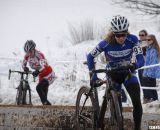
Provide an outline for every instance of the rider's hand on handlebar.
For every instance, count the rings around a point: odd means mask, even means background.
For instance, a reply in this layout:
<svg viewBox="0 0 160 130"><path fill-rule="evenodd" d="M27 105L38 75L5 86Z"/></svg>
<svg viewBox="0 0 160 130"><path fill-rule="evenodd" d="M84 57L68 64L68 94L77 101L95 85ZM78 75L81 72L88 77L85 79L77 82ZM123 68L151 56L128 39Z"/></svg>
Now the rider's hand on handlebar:
<svg viewBox="0 0 160 130"><path fill-rule="evenodd" d="M40 72L38 70L34 70L36 71L33 71L32 75L35 77L37 77Z"/></svg>
<svg viewBox="0 0 160 130"><path fill-rule="evenodd" d="M96 79L98 80L91 81L91 86L97 87L101 86L104 82L104 81L100 79Z"/></svg>
<svg viewBox="0 0 160 130"><path fill-rule="evenodd" d="M22 68L24 69L24 72L29 72L29 68L27 67Z"/></svg>
<svg viewBox="0 0 160 130"><path fill-rule="evenodd" d="M131 72L134 72L137 68L137 67L136 63L131 63L129 67Z"/></svg>

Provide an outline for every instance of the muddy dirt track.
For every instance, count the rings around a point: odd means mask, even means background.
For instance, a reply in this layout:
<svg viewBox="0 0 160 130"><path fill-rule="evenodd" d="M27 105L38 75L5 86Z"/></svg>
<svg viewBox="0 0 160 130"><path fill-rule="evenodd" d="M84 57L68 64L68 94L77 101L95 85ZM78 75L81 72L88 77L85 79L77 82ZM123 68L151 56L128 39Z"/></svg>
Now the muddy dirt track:
<svg viewBox="0 0 160 130"><path fill-rule="evenodd" d="M75 107L73 106L26 106L4 105L0 105L0 130L74 130L75 114ZM155 128L155 130L160 127L160 115L158 114L150 114L144 113L143 116L142 130L146 130ZM132 110L132 108L126 107L123 113L125 120L124 119L125 130L133 130Z"/></svg>

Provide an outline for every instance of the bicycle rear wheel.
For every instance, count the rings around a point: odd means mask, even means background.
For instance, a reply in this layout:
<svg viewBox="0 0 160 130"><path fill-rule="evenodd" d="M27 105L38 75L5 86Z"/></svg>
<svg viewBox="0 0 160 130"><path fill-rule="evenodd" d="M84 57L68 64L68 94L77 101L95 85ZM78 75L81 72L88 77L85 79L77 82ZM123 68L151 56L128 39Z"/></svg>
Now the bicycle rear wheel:
<svg viewBox="0 0 160 130"><path fill-rule="evenodd" d="M75 124L76 130L97 130L97 126L96 113L96 109L94 105L94 100L92 92L90 94L89 91L90 89L86 87L81 87L78 93L76 103L76 120Z"/></svg>
<svg viewBox="0 0 160 130"><path fill-rule="evenodd" d="M123 130L123 119L121 110L120 105L118 99L118 95L115 91L111 90L108 102L108 126L109 128L107 129L112 130Z"/></svg>

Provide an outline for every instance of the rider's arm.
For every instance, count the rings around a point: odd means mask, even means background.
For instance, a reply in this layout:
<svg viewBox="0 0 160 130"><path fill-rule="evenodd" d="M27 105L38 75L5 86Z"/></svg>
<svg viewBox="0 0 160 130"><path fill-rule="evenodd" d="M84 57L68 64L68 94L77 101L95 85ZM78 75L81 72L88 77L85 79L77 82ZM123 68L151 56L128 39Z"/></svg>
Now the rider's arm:
<svg viewBox="0 0 160 130"><path fill-rule="evenodd" d="M94 67L94 58L98 56L101 52L103 52L108 43L106 41L102 41L90 52L87 56L87 64L90 71L93 69L94 69L95 65Z"/></svg>
<svg viewBox="0 0 160 130"><path fill-rule="evenodd" d="M25 55L25 56L22 63L22 68L24 69L27 65L28 59L28 55Z"/></svg>

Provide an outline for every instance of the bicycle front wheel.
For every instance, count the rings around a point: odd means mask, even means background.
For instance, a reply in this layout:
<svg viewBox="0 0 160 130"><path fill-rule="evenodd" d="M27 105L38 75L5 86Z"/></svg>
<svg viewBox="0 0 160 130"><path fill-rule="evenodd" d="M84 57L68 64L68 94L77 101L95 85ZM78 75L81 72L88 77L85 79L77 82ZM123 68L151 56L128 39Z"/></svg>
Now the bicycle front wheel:
<svg viewBox="0 0 160 130"><path fill-rule="evenodd" d="M123 130L123 119L121 110L120 105L118 99L118 93L112 90L111 89L110 95L108 99L108 126L109 128L107 129L112 130Z"/></svg>
<svg viewBox="0 0 160 130"><path fill-rule="evenodd" d="M26 85L23 92L24 92L23 95L23 103L27 105L32 105L31 96L31 90L29 85Z"/></svg>
<svg viewBox="0 0 160 130"><path fill-rule="evenodd" d="M16 99L16 105L23 105L23 93L22 86L18 86L17 90Z"/></svg>
<svg viewBox="0 0 160 130"><path fill-rule="evenodd" d="M97 123L96 116L96 108L94 106L94 100L92 92L89 93L89 90L91 90L87 87L81 87L78 93L76 103L76 120L75 124L76 130L88 130L86 129L91 130L89 129L93 130L97 130L97 125L96 121Z"/></svg>

